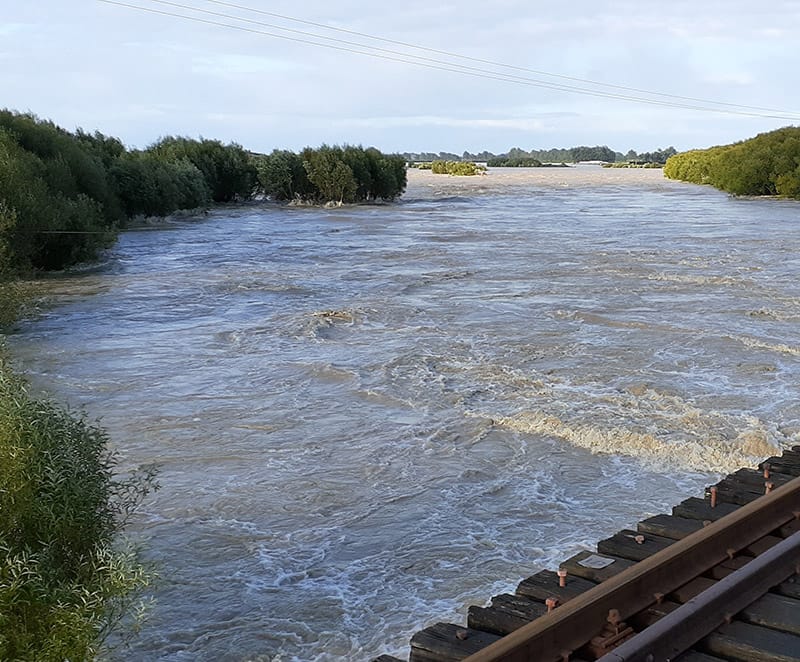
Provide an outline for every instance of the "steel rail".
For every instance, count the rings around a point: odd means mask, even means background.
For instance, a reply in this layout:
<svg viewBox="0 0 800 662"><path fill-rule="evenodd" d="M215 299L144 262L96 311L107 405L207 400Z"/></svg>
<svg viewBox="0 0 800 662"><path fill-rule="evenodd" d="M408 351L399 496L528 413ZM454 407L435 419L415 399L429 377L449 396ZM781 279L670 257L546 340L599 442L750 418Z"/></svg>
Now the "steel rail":
<svg viewBox="0 0 800 662"><path fill-rule="evenodd" d="M733 615L750 605L769 591L773 587L800 571L800 532L796 532L694 598L679 607L599 659L598 662L664 662L674 659L725 622L729 622Z"/></svg>
<svg viewBox="0 0 800 662"><path fill-rule="evenodd" d="M573 599L549 613L531 622L467 658L462 662L559 662L581 647L602 630L612 609L617 610L621 619L626 619L656 603L662 596L675 590L759 539L771 533L794 518L800 518L800 476L649 557Z"/></svg>

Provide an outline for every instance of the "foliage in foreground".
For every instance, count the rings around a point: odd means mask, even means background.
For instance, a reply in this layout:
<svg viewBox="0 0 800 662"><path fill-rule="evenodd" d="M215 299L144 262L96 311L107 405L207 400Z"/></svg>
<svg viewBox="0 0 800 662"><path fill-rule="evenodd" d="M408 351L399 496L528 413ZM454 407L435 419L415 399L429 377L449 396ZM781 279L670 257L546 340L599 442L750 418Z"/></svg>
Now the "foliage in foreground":
<svg viewBox="0 0 800 662"><path fill-rule="evenodd" d="M445 161L437 160L432 162L431 169L434 174L445 174L457 176L471 176L485 173L487 167L468 161Z"/></svg>
<svg viewBox="0 0 800 662"><path fill-rule="evenodd" d="M690 151L673 156L667 162L663 172L667 177L699 184L708 184L735 195L778 195L800 199L800 127L786 127L734 144Z"/></svg>
<svg viewBox="0 0 800 662"><path fill-rule="evenodd" d="M319 203L350 203L380 200L393 200L402 194L406 187L407 177L404 158L397 155L386 155L374 148L364 148L360 146L332 146L324 145L317 149L305 148L300 154L284 150L276 150L257 159L257 167L259 179L263 192L275 201L299 201Z"/></svg>
<svg viewBox="0 0 800 662"><path fill-rule="evenodd" d="M0 329L10 324L16 319L20 301L17 290L18 286L14 279L11 261L11 251L10 242L11 234L16 224L16 215L0 200Z"/></svg>
<svg viewBox="0 0 800 662"><path fill-rule="evenodd" d="M139 603L139 592L151 579L134 551L122 543L119 535L133 509L154 485L152 469L145 470L122 481L114 477L115 458L108 452L106 433L48 401L32 397L25 382L13 373L4 357L0 354L0 659L44 662L92 660L110 630Z"/></svg>

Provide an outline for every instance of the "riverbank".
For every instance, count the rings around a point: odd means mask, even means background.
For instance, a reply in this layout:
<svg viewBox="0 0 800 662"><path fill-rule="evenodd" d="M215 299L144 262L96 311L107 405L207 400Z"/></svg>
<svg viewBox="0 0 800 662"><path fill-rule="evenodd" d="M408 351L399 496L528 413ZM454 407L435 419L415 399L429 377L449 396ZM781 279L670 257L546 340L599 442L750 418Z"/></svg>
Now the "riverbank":
<svg viewBox="0 0 800 662"><path fill-rule="evenodd" d="M796 166L800 155L800 127L789 126L773 131L760 134L754 138L728 145L718 146L703 150L693 150L672 156L667 162L664 171L666 177L698 184L708 184L734 195L745 196L779 196L800 200L800 169Z"/></svg>

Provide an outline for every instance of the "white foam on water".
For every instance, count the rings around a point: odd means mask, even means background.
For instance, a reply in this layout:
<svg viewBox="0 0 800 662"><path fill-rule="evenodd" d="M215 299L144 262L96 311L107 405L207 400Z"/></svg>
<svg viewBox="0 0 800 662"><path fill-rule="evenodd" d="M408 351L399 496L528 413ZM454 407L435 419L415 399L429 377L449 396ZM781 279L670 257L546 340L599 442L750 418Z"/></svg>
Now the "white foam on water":
<svg viewBox="0 0 800 662"><path fill-rule="evenodd" d="M706 275L694 274L679 274L662 272L648 275L647 278L649 280L701 286L716 286L721 285L746 287L749 283L741 278L734 276Z"/></svg>
<svg viewBox="0 0 800 662"><path fill-rule="evenodd" d="M742 430L732 439L725 439L713 434L686 436L677 440L674 434L663 434L633 429L625 426L604 427L596 424L578 421L569 422L543 411L524 411L512 416L491 416L492 420L498 425L521 432L557 438L595 453L610 454L621 454L636 458L641 465L655 471L681 470L686 471L728 472L742 466L753 466L763 459L781 450L775 432L766 429L764 425L754 421L753 426Z"/></svg>
<svg viewBox="0 0 800 662"><path fill-rule="evenodd" d="M789 345L784 343L769 342L752 337L742 336L728 336L733 340L739 342L747 347L754 349L766 350L770 352L794 356L800 356L800 346Z"/></svg>

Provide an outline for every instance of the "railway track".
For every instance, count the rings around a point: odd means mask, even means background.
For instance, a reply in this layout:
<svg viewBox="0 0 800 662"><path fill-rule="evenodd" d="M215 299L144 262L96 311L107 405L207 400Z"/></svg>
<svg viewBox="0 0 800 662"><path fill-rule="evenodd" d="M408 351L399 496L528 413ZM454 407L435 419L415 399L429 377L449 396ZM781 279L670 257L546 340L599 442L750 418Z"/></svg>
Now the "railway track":
<svg viewBox="0 0 800 662"><path fill-rule="evenodd" d="M762 463L758 469L741 469L706 490L705 499L689 498L674 508L671 515L658 515L639 523L636 531L626 529L597 544L597 553L583 552L563 562L558 572L542 571L520 583L515 593L495 596L489 605L469 607L467 627L438 623L413 635L409 662L633 662L737 660L743 662L800 662L800 446ZM383 655L374 662L390 662L397 659Z"/></svg>

